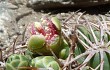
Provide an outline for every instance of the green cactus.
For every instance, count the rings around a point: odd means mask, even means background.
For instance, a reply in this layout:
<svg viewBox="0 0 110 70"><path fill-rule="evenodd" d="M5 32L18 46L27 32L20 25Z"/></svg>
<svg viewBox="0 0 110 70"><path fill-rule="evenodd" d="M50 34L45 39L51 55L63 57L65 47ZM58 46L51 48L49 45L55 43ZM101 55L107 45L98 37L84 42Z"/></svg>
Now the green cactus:
<svg viewBox="0 0 110 70"><path fill-rule="evenodd" d="M82 69L87 65L93 68L93 69L97 68L98 70L102 70L107 69L105 70L110 70L110 59L109 61L110 57L110 51L109 47L110 43L109 45L110 40L109 38L110 36L107 32L107 30L104 30L104 26L103 25L102 29L99 29L100 26L96 28L90 24L88 24L86 25L88 26L84 25L77 27L76 32L77 38L78 36L78 41L77 46L75 50L75 60L76 60L82 65L80 65L81 67L80 68ZM96 67L99 66L99 68Z"/></svg>
<svg viewBox="0 0 110 70"><path fill-rule="evenodd" d="M27 70L25 69L20 69L20 67L29 67L29 65L30 59L28 58L24 55L16 54L11 55L7 60L6 63L6 70Z"/></svg>
<svg viewBox="0 0 110 70"><path fill-rule="evenodd" d="M55 70L61 70L60 66L59 65L55 60L53 56L40 56L38 57L37 57L33 59L32 58L31 65L33 67L40 68L44 68L48 69L49 68L53 68Z"/></svg>

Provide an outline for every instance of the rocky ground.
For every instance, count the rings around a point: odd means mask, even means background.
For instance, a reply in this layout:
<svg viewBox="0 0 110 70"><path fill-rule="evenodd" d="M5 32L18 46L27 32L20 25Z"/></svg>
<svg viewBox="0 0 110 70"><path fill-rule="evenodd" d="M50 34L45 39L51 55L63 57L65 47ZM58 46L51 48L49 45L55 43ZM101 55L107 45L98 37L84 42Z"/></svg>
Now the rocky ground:
<svg viewBox="0 0 110 70"><path fill-rule="evenodd" d="M22 44L24 44L26 41L28 37L28 34L24 32L28 31L26 29L26 28L29 24L34 22L40 20L41 17L45 16L50 18L52 16L56 16L60 20L62 24L68 24L68 26L70 26L77 23L76 22L80 17L80 22L84 22L83 16L84 17L88 17L89 20L95 23L96 22L97 22L95 18L93 17L97 17L100 18L100 13L103 14L104 18L108 21L108 25L110 25L109 22L110 24L110 17L109 10L110 6L108 5L107 4L108 8L109 9L104 10L99 7L97 8L99 9L95 8L96 10L93 9L93 7L89 9L83 8L83 10L78 10L81 8L74 8L74 9L72 8L64 10L65 9L59 10L61 9L56 10L58 9L51 10L53 9L49 10L36 10L34 6L34 9L31 8L26 6L27 2L25 0L23 0L24 1L26 2L21 2L22 3L18 2L18 3L12 2L8 1L10 2L0 2L0 46L1 50L5 48L5 50L9 50L6 48L9 47L7 48L14 46L12 45L16 45L14 43L16 40L17 38L17 45ZM22 0L21 0L19 1L23 1ZM2 60L1 58L0 60ZM92 9L94 10L91 10ZM88 12L85 12L86 11ZM90 15L91 14L93 15Z"/></svg>

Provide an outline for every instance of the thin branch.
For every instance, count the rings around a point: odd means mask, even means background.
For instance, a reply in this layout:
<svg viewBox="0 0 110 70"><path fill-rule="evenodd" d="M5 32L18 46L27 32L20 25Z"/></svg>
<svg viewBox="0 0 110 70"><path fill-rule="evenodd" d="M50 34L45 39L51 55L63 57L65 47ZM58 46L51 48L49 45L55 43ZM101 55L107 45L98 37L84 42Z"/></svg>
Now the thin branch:
<svg viewBox="0 0 110 70"><path fill-rule="evenodd" d="M71 42L71 46L69 50L69 55L67 59L65 64L67 64L70 60L71 62L71 60L73 57L73 52L75 49L75 47L76 41L74 40L76 36L72 35L70 37L72 44ZM69 63L68 68L69 66L69 70L71 70L71 65ZM72 40L72 38L73 38L73 39Z"/></svg>
<svg viewBox="0 0 110 70"><path fill-rule="evenodd" d="M81 17L86 11L85 11L77 18L76 23L79 24L79 20Z"/></svg>
<svg viewBox="0 0 110 70"><path fill-rule="evenodd" d="M108 49L104 49L104 51L110 54L110 50Z"/></svg>
<svg viewBox="0 0 110 70"><path fill-rule="evenodd" d="M66 64L65 64L63 68L64 68L73 62L82 57L89 54L90 52L91 51L86 51L86 52L79 55L74 58Z"/></svg>
<svg viewBox="0 0 110 70"><path fill-rule="evenodd" d="M74 55L70 53L67 59L66 60L65 64L66 64L71 60L71 56ZM70 63L68 66L70 67Z"/></svg>
<svg viewBox="0 0 110 70"><path fill-rule="evenodd" d="M0 61L3 61L3 56L2 49L0 49Z"/></svg>
<svg viewBox="0 0 110 70"><path fill-rule="evenodd" d="M77 13L82 9L80 9L78 10L71 15L66 19L64 20L64 24L65 23L71 19L75 14L76 13Z"/></svg>
<svg viewBox="0 0 110 70"><path fill-rule="evenodd" d="M107 29L106 33L110 35L110 33Z"/></svg>
<svg viewBox="0 0 110 70"><path fill-rule="evenodd" d="M91 26L91 25L86 17L84 17L91 31L91 32L96 44L98 45L98 40L96 36L92 27Z"/></svg>
<svg viewBox="0 0 110 70"><path fill-rule="evenodd" d="M98 70L102 63L104 63L104 61L103 61L94 69L97 70Z"/></svg>
<svg viewBox="0 0 110 70"><path fill-rule="evenodd" d="M105 47L109 47L110 43L110 40L105 46Z"/></svg>
<svg viewBox="0 0 110 70"><path fill-rule="evenodd" d="M98 30L99 30L99 25L91 22L89 22L90 24Z"/></svg>
<svg viewBox="0 0 110 70"><path fill-rule="evenodd" d="M106 28L103 29L107 29L107 24L103 16L104 15L100 15L103 21L102 22L104 23L104 27Z"/></svg>
<svg viewBox="0 0 110 70"><path fill-rule="evenodd" d="M103 37L104 35L102 22L99 20L100 19L95 16L99 23L99 26L101 35L99 36L101 36L100 43L103 44Z"/></svg>
<svg viewBox="0 0 110 70"><path fill-rule="evenodd" d="M41 68L31 67L19 67L16 69L24 69L28 70L26 69L31 70L54 70L52 69Z"/></svg>
<svg viewBox="0 0 110 70"><path fill-rule="evenodd" d="M24 28L24 30L22 34L22 40L23 42L25 38L25 34L27 30L26 29L28 28L29 24L27 24Z"/></svg>
<svg viewBox="0 0 110 70"><path fill-rule="evenodd" d="M83 70L84 66L86 66L86 65L94 55L96 52L94 51L92 51L87 57L83 63L80 65L85 64L81 67Z"/></svg>
<svg viewBox="0 0 110 70"><path fill-rule="evenodd" d="M50 51L55 58L56 62L57 61L61 68L63 65L59 60L51 48L49 48Z"/></svg>
<svg viewBox="0 0 110 70"><path fill-rule="evenodd" d="M15 48L17 40L19 37L19 36L18 34L14 41L13 48L13 55L15 52Z"/></svg>
<svg viewBox="0 0 110 70"><path fill-rule="evenodd" d="M85 64L80 64L77 68L77 70L80 70L78 69L82 70L82 68L81 67L87 63L83 63Z"/></svg>
<svg viewBox="0 0 110 70"><path fill-rule="evenodd" d="M78 37L79 42L83 45L86 50L89 49L93 49L89 46L79 38Z"/></svg>
<svg viewBox="0 0 110 70"><path fill-rule="evenodd" d="M98 41L96 36L91 26L87 20L87 22L88 24L91 31L91 32L96 44L98 45Z"/></svg>
<svg viewBox="0 0 110 70"><path fill-rule="evenodd" d="M102 45L104 44L103 40L104 32L103 27L100 26L100 31L101 37L100 41Z"/></svg>
<svg viewBox="0 0 110 70"><path fill-rule="evenodd" d="M93 70L97 70L92 68L92 67L89 67L89 69Z"/></svg>

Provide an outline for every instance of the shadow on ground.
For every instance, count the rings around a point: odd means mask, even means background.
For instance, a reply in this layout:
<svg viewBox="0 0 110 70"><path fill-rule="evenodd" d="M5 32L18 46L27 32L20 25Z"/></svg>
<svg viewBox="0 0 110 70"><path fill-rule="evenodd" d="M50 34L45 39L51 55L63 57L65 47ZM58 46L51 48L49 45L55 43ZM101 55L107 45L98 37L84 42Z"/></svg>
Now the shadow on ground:
<svg viewBox="0 0 110 70"><path fill-rule="evenodd" d="M82 7L84 8L78 7L66 7L58 8L54 8L50 9L52 8L48 9L43 9L42 11L45 13L50 12L52 13L50 14L55 14L63 12L67 13L68 11L72 11L70 12L75 11L76 11L80 9L81 9L81 13L82 12L86 11L86 13L93 14L106 14L110 9L110 4L104 4L102 5L89 7ZM38 12L39 11L40 13L41 10L35 9L34 10Z"/></svg>

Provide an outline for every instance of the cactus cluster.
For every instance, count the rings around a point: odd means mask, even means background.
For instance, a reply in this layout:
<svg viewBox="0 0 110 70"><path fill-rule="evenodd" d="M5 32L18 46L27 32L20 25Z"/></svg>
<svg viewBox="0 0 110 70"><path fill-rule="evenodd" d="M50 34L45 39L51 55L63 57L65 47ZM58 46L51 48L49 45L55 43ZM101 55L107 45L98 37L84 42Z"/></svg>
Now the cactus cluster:
<svg viewBox="0 0 110 70"><path fill-rule="evenodd" d="M30 25L29 29L31 34L30 38L28 39L27 46L27 50L25 55L20 55L18 54L12 55L7 59L6 66L6 70L16 70L18 67L18 70L22 70L19 68L23 67L38 68L43 68L47 69L51 68L52 70L69 70L73 69L78 70L87 70L87 66L88 67L94 70L110 70L110 32L109 27L108 29L107 24L102 18L103 22L99 21L101 20L97 18L98 20L97 24L94 24L87 21L83 24L76 24L75 26L74 34L76 38L72 37L74 38L68 39L70 40L67 44L67 41L65 37L63 37L60 21L55 17L52 17L52 19L44 18L40 21L42 22L36 22ZM31 60L25 56L29 55L31 56ZM61 61L62 67L60 64L60 60L57 59L61 59L62 63ZM71 41L75 39L77 39L77 41ZM33 54L35 54L38 56L34 56L33 58ZM77 66L74 65L77 64ZM69 46L68 44L69 42ZM24 68L23 70L25 70ZM86 18L85 19L86 21ZM66 66L66 69L65 68Z"/></svg>
<svg viewBox="0 0 110 70"><path fill-rule="evenodd" d="M52 55L54 55L58 58L65 59L68 57L69 52L69 48L68 44L64 38L63 37L61 33L61 24L59 20L55 17L51 17L53 18L51 20L47 18L43 18L42 17L41 22L37 22L30 24L29 28L28 28L31 34L30 38L28 39L27 46L27 50L25 51L25 55L11 55L8 59L6 65L6 70L15 70L20 67L25 67L29 68L27 67L43 68L47 69L52 68L54 70L61 70L60 66L59 65L55 59ZM26 57L24 56L30 56L26 58L32 58L30 62L29 65L25 65L26 63L28 64L29 61L24 60L22 59ZM34 56L33 56L34 54L38 56ZM37 55L41 55L39 56Z"/></svg>
<svg viewBox="0 0 110 70"><path fill-rule="evenodd" d="M51 54L50 49L52 49L57 56L58 54L61 50L63 47L61 47L61 44L63 44L63 41L61 35L61 27L60 22L56 19L58 18L53 17L55 18L50 19L52 20L46 19L42 19L42 22L34 22L36 23L32 24L31 31L32 35L29 40L28 45L28 49L33 52L41 55L50 55Z"/></svg>

